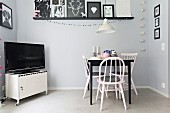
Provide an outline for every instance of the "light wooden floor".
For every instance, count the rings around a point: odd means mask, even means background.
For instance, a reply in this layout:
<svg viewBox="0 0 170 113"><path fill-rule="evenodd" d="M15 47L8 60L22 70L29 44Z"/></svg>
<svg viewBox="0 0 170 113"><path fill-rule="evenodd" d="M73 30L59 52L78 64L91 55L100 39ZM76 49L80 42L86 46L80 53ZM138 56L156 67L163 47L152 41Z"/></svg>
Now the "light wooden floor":
<svg viewBox="0 0 170 113"><path fill-rule="evenodd" d="M138 91L139 95L137 96L133 94L132 99L132 103L131 105L127 104L128 108L128 110L124 110L123 104L121 100L117 100L115 99L115 95L113 92L109 93L109 98L104 100L103 108L103 112L99 110L100 106L100 101L99 99L96 103L95 98L96 90L94 90L93 105L89 105L89 98L88 93L86 98L84 99L82 98L83 92L83 90L74 90L54 91L49 91L49 94L47 95L44 93L39 94L22 100L21 101L19 106L15 106L16 101L12 99L8 100L4 102L5 106L4 106L0 109L0 113L170 113L170 99L166 98L155 92L149 89L141 89L139 90ZM127 96L129 95L125 94L127 98Z"/></svg>

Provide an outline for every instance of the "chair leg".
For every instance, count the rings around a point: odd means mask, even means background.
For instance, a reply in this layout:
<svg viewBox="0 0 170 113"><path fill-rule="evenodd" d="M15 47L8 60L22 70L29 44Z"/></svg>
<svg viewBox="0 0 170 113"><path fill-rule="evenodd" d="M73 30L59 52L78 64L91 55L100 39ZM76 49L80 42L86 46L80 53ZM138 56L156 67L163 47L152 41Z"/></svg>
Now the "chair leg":
<svg viewBox="0 0 170 113"><path fill-rule="evenodd" d="M122 97L125 110L127 109L127 108L125 100L123 88L121 83L119 86L120 86L120 90Z"/></svg>
<svg viewBox="0 0 170 113"><path fill-rule="evenodd" d="M98 96L100 89L100 84L99 82L98 87L96 96L96 100L98 100Z"/></svg>
<svg viewBox="0 0 170 113"><path fill-rule="evenodd" d="M120 86L118 84L119 89L118 87L119 91L118 89L119 92L118 99L121 99L121 95Z"/></svg>
<svg viewBox="0 0 170 113"><path fill-rule="evenodd" d="M131 77L131 80L132 86L134 90L136 95L138 95L138 93L133 80Z"/></svg>
<svg viewBox="0 0 170 113"><path fill-rule="evenodd" d="M117 85L115 83L115 87L116 99L118 99L118 92Z"/></svg>
<svg viewBox="0 0 170 113"><path fill-rule="evenodd" d="M106 98L108 98L108 93L109 85L107 85L107 87L105 89Z"/></svg>
<svg viewBox="0 0 170 113"><path fill-rule="evenodd" d="M102 107L103 103L104 93L105 85L103 83L102 87L101 98L101 99L100 111L102 111Z"/></svg>
<svg viewBox="0 0 170 113"><path fill-rule="evenodd" d="M84 98L87 90L90 78L88 77L85 85L83 97Z"/></svg>

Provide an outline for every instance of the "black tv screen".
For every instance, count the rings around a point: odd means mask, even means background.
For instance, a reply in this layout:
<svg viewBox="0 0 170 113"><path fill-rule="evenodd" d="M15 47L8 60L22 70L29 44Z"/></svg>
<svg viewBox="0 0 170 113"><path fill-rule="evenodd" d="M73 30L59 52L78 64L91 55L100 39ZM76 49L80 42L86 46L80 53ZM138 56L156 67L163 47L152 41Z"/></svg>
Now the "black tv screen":
<svg viewBox="0 0 170 113"><path fill-rule="evenodd" d="M39 69L45 68L45 60L44 45L42 44L33 44L27 43L9 42L4 42L5 61L5 72L12 72L23 71Z"/></svg>

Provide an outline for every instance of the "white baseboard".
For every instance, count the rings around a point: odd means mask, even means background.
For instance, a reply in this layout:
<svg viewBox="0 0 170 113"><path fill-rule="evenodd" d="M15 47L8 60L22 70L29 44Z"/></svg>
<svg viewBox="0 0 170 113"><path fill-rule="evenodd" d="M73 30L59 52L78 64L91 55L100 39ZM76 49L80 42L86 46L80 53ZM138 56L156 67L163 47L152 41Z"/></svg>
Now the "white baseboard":
<svg viewBox="0 0 170 113"><path fill-rule="evenodd" d="M150 89L150 87L148 86L136 86L137 89L147 89L145 88Z"/></svg>
<svg viewBox="0 0 170 113"><path fill-rule="evenodd" d="M83 87L48 87L48 90L83 90L85 88Z"/></svg>
<svg viewBox="0 0 170 113"><path fill-rule="evenodd" d="M82 90L85 88L83 87L49 87L48 90ZM149 86L136 86L137 89L147 89L145 88L150 89L168 98L170 98L170 95L169 95L158 90ZM92 88L95 89L97 89L97 87Z"/></svg>
<svg viewBox="0 0 170 113"><path fill-rule="evenodd" d="M168 98L170 98L170 96L169 95L158 90L152 87L150 87L148 88L164 96Z"/></svg>

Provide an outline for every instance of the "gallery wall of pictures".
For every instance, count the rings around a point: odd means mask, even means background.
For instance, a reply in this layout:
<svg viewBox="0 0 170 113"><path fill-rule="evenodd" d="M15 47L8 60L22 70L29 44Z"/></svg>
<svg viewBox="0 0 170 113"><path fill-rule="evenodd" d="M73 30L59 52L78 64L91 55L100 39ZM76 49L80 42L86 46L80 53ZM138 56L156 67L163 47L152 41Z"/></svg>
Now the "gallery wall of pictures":
<svg viewBox="0 0 170 113"><path fill-rule="evenodd" d="M154 16L155 22L154 25L155 23L154 36L155 41L156 39L160 39L160 4L154 7Z"/></svg>
<svg viewBox="0 0 170 113"><path fill-rule="evenodd" d="M68 18L72 19L77 18L100 18L104 17L113 18L114 16L114 4L101 4L101 2L94 2L82 0L34 0L34 13L33 18L36 19L51 19L64 18Z"/></svg>

